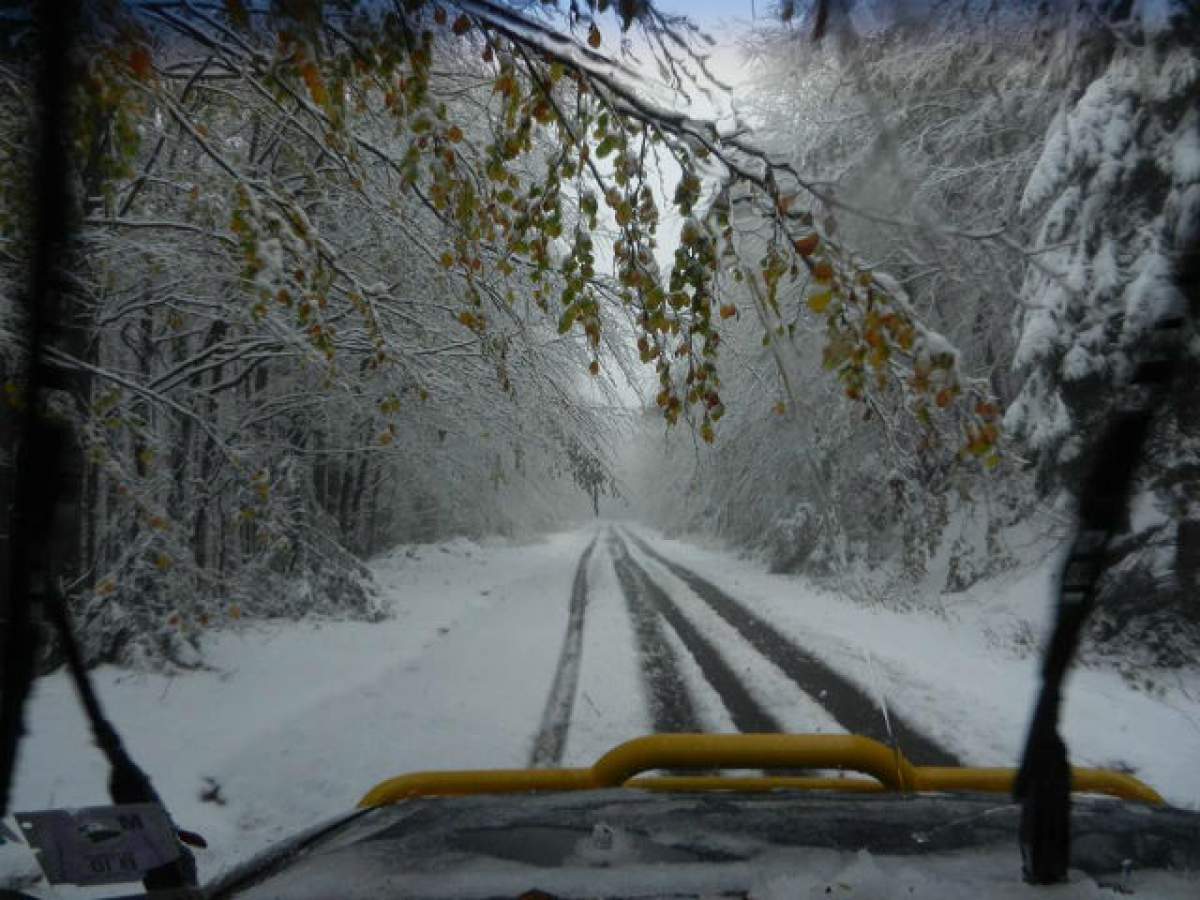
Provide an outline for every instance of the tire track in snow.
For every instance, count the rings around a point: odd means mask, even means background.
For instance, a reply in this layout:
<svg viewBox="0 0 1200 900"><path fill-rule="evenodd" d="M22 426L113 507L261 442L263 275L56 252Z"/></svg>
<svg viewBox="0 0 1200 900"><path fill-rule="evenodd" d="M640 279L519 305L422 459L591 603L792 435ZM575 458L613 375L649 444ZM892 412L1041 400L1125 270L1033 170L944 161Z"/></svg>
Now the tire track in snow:
<svg viewBox="0 0 1200 900"><path fill-rule="evenodd" d="M876 739L890 745L894 739L906 757L917 765L962 765L957 757L908 723L893 710L889 709L886 723L879 713L877 704L865 691L833 670L719 588L691 570L665 557L637 535L628 532L629 539L643 552L664 566L687 585L695 594L741 634L755 649L778 667L804 692L818 701L848 732Z"/></svg>
<svg viewBox="0 0 1200 900"><path fill-rule="evenodd" d="M615 549L614 560L620 559L640 581L643 587L642 595L675 633L698 666L704 678L717 694L736 728L742 733L778 733L785 730L774 716L762 707L717 649L682 612L662 587L654 581L648 572L632 558L624 541L617 533L610 535L610 545Z"/></svg>
<svg viewBox="0 0 1200 900"><path fill-rule="evenodd" d="M577 566L573 582L566 631L555 672L538 732L534 741L529 764L530 768L558 766L561 762L568 729L574 706L580 670L582 638L587 606L587 567L599 536L593 538L584 551Z"/></svg>
<svg viewBox="0 0 1200 900"><path fill-rule="evenodd" d="M694 700L683 676L672 648L662 632L658 614L646 596L655 587L634 564L624 545L613 531L609 531L607 538L608 547L632 624L653 726L656 733L698 732L702 729Z"/></svg>

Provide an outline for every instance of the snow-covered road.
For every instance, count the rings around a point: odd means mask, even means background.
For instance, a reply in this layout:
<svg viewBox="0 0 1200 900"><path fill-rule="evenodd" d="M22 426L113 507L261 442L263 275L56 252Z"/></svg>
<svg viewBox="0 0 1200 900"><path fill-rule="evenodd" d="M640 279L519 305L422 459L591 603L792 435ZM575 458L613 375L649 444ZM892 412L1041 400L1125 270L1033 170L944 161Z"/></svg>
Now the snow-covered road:
<svg viewBox="0 0 1200 900"><path fill-rule="evenodd" d="M209 670L170 677L102 668L96 673L99 690L135 756L148 769L180 825L204 834L212 846L198 860L206 878L293 831L351 807L372 784L393 774L424 769L587 764L618 742L654 730L773 730L894 734L907 754L921 762L1014 765L1035 683L1036 661L994 641L997 616L1024 616L1040 629L1047 573L1031 570L988 595L961 597L956 615L901 613L856 605L794 577L765 575L756 563L624 524L600 523L529 544L454 542L396 549L371 566L394 616L382 622L254 625L202 636ZM1110 671L1084 670L1073 676L1064 730L1078 763L1131 768L1181 806L1200 803L1200 777L1189 764L1200 752L1200 684L1195 673L1175 676L1178 685L1147 693ZM38 682L18 776L16 810L104 803L105 768L89 740L66 678L60 672ZM12 857L0 854L0 875Z"/></svg>

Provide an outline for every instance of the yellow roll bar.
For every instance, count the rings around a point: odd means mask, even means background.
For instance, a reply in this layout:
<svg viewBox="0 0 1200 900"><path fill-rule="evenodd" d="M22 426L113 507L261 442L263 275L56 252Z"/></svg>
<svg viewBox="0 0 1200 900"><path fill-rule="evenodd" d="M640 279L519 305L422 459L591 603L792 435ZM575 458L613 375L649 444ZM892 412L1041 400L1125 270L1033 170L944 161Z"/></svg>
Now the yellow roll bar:
<svg viewBox="0 0 1200 900"><path fill-rule="evenodd" d="M412 797L581 790L622 787L661 791L764 791L790 789L859 792L964 792L1011 793L1016 771L1010 768L914 767L900 752L872 739L853 735L723 734L661 734L629 740L605 754L591 768L483 770L412 773L383 781L365 795L358 805L365 808L393 804ZM1105 794L1150 805L1164 805L1161 795L1131 775L1107 770L1072 768L1073 791ZM634 777L654 769L832 769L856 772L871 778L784 776L742 777L698 776Z"/></svg>

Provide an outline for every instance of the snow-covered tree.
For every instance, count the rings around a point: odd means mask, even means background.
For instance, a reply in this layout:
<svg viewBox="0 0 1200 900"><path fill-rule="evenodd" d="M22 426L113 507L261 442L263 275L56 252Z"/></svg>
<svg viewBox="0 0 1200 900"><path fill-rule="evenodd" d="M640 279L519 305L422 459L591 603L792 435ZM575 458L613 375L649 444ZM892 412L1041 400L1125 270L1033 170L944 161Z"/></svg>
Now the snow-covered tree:
<svg viewBox="0 0 1200 900"><path fill-rule="evenodd" d="M1026 378L1006 416L1005 425L1036 462L1044 491L1073 486L1084 470L1092 436L1107 418L1139 359L1154 350L1148 344L1155 323L1180 311L1178 259L1200 236L1200 12L1186 3L1133 3L1114 10L1109 18L1078 23L1075 91L1068 93L1047 133L1040 158L1024 190L1021 210L1038 215L1037 265L1028 267L1022 288L1016 365ZM1178 659L1178 649L1162 639L1200 616L1194 600L1195 576L1186 562L1197 554L1195 522L1200 516L1194 485L1200 451L1193 412L1199 353L1193 324L1187 332L1177 400L1167 407L1144 463L1147 473L1135 505L1130 534L1110 582L1097 630L1106 639L1124 632L1161 659Z"/></svg>

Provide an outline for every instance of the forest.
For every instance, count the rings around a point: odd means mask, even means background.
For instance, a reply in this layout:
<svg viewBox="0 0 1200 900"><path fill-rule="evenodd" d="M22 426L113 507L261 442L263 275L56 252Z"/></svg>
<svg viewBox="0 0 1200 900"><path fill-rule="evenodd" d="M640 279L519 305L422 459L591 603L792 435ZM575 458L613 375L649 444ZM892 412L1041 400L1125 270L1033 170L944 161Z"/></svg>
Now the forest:
<svg viewBox="0 0 1200 900"><path fill-rule="evenodd" d="M59 378L39 414L67 423L75 439L56 517L55 572L90 662L161 668L202 666L199 635L243 619L384 616L363 563L395 544L537 532L595 513L638 516L672 532L706 535L762 556L774 571L808 574L844 587L856 601L897 605L939 602L1016 564L1015 533L1048 552L1063 539L1091 437L1112 412L1157 320L1181 302L1176 260L1200 235L1200 7L1192 0L788 2L760 10L736 48L744 78L733 87L711 63L711 36L664 1L151 0L86 5L70 73L70 190L75 238L63 251L63 309L47 359ZM1179 666L1200 649L1199 341L1190 323L1176 387L1157 422L1093 631L1096 644ZM11 509L26 396L24 286L33 242L35 20L18 4L0 4L0 467L0 509ZM0 568L14 562L6 511Z"/></svg>

